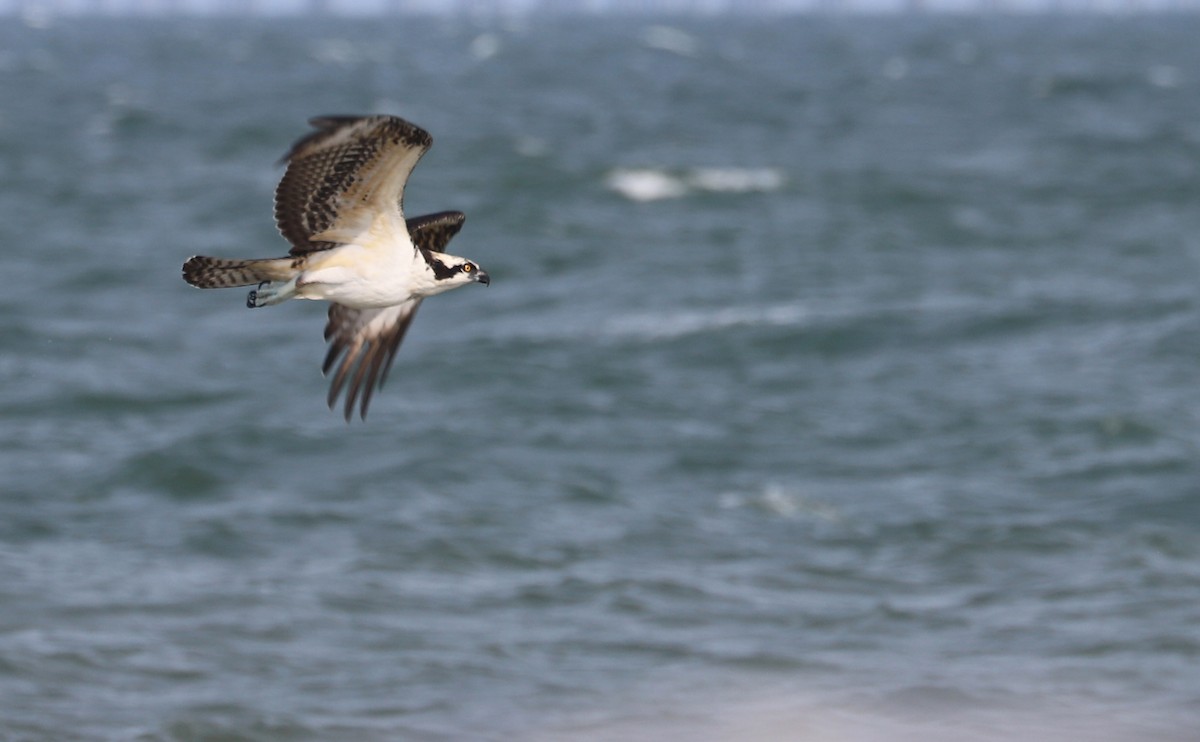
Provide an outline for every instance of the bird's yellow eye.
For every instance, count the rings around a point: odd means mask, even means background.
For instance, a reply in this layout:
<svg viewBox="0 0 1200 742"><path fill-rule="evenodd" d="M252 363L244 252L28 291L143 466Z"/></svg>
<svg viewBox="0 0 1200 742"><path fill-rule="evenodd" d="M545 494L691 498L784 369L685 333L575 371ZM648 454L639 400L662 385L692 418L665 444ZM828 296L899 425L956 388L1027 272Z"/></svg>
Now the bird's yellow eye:
<svg viewBox="0 0 1200 742"><path fill-rule="evenodd" d="M462 266L462 271L466 273L470 273L474 268L473 264L467 263Z"/></svg>

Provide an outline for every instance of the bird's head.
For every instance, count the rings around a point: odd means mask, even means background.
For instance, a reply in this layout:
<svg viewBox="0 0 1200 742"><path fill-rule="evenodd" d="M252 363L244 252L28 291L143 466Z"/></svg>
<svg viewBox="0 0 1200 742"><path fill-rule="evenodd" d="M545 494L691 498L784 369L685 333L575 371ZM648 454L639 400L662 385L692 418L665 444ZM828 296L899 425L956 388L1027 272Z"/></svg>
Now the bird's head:
<svg viewBox="0 0 1200 742"><path fill-rule="evenodd" d="M433 285L427 293L432 294L437 293L471 283L490 284L490 276L475 262L465 258L439 253L429 255L428 262L433 274Z"/></svg>

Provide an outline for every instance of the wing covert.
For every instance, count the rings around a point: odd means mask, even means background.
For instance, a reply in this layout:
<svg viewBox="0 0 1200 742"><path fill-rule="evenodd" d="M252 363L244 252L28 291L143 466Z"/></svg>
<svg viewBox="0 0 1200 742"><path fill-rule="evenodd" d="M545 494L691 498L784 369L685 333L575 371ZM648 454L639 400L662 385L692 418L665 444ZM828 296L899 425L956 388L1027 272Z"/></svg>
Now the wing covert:
<svg viewBox="0 0 1200 742"><path fill-rule="evenodd" d="M457 211L445 211L412 218L407 220L407 228L413 242L418 249L436 253L443 253L447 244L461 229L466 217L464 213Z"/></svg>

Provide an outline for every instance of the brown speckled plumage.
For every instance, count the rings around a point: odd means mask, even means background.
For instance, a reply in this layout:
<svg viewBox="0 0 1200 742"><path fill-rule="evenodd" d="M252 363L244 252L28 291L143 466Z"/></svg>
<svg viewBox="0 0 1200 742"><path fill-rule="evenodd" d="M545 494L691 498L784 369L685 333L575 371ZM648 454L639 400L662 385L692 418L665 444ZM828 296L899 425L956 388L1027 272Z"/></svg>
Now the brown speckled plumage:
<svg viewBox="0 0 1200 742"><path fill-rule="evenodd" d="M396 155L396 148L414 151L417 160L433 142L427 132L399 118L390 116L363 117L320 117L309 120L316 130L295 143L282 160L289 165L275 192L275 218L279 230L292 245L291 255L300 255L334 247L338 243L311 240L312 236L329 229L336 221L340 211L347 205L366 200L368 196L357 187L376 177L375 169L382 167L393 167L405 161ZM402 200L402 179L394 199L398 203Z"/></svg>

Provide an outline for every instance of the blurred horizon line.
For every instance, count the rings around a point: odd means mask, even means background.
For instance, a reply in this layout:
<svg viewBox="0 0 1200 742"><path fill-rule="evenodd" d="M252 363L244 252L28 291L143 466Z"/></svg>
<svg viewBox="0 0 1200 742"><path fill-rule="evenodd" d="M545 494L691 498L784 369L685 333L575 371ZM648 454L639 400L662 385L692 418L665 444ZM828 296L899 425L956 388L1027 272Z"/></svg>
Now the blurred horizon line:
<svg viewBox="0 0 1200 742"><path fill-rule="evenodd" d="M1166 13L1194 13L1200 9L1200 0L741 0L530 0L455 0L447 3L434 0L0 0L0 15L17 16L33 27L58 17L103 16L347 16L410 16L495 18L545 16L711 17L724 16L948 14L953 15L1025 15L1048 14L1126 15Z"/></svg>

